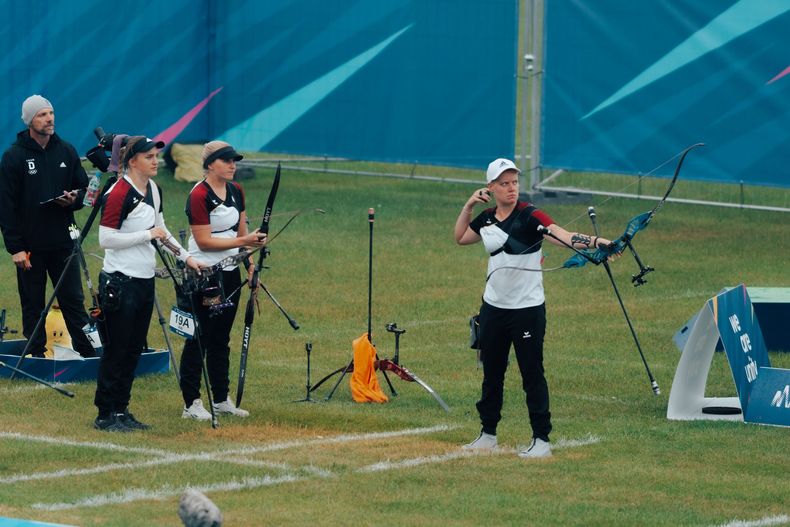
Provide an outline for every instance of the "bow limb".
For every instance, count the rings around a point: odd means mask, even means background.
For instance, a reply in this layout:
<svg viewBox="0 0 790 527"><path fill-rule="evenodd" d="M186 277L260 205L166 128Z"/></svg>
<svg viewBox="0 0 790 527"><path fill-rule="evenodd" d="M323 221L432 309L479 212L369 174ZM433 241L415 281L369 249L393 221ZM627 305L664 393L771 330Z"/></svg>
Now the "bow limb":
<svg viewBox="0 0 790 527"><path fill-rule="evenodd" d="M673 189L678 178L681 168L686 157L689 152L694 149L706 145L703 143L697 143L688 147L681 152L679 160L672 178L668 187L664 195L661 199L650 212L650 217L645 221L645 228L647 224L663 205L666 201L669 195Z"/></svg>
<svg viewBox="0 0 790 527"><path fill-rule="evenodd" d="M388 371L392 372L403 380L410 382L414 382L431 394L437 402L445 411L450 412L450 408L436 392L427 384L409 370L389 359L382 359L375 361L374 366L383 372Z"/></svg>
<svg viewBox="0 0 790 527"><path fill-rule="evenodd" d="M629 221L622 235L613 241L609 246L599 247L594 250L588 249L580 252L584 254L575 254L565 261L563 267L570 268L583 267L589 260L597 265L605 261L612 255L621 253L627 248L634 250L630 242L638 232L646 228L667 200L677 181L684 161L688 153L695 148L704 146L704 143L696 143L683 150L679 155L679 159L672 178L663 196L651 210L637 215Z"/></svg>
<svg viewBox="0 0 790 527"><path fill-rule="evenodd" d="M267 252L265 247L259 251L258 263L254 268L252 277L250 281L250 295L245 310L245 324L242 339L242 347L240 355L240 362L236 398L236 406L240 407L244 391L246 377L247 361L251 338L252 327L254 320L255 308L257 304L257 298L259 273L262 268ZM281 168L279 162L278 164L266 206L259 231L264 234L268 234L270 221L273 207L279 187Z"/></svg>

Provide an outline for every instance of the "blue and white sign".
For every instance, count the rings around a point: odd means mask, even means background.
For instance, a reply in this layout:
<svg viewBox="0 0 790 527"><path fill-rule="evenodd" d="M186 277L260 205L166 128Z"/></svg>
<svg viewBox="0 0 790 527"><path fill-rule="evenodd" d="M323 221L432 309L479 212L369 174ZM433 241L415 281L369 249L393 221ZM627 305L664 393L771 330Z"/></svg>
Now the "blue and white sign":
<svg viewBox="0 0 790 527"><path fill-rule="evenodd" d="M714 297L708 301L708 306L712 310L719 334L730 365L741 403L741 408L746 408L753 385L757 378L761 367L770 367L770 362L759 324L754 315L752 304L745 287L741 285Z"/></svg>
<svg viewBox="0 0 790 527"><path fill-rule="evenodd" d="M790 370L769 367L759 369L759 376L752 388L744 419L749 422L790 426Z"/></svg>
<svg viewBox="0 0 790 527"><path fill-rule="evenodd" d="M765 343L745 286L741 285L710 299L695 318L680 359L670 395L667 413L669 419L689 420L696 419L741 419L741 411L745 422L785 426L790 426L790 370L771 367ZM723 344L737 389L738 397L705 397L704 392L711 361L719 338Z"/></svg>

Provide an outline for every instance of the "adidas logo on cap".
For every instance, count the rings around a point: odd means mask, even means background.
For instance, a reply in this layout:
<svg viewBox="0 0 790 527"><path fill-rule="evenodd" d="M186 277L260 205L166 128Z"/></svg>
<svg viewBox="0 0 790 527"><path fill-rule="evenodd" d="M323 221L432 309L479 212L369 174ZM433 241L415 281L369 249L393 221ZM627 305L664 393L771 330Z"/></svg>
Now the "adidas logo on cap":
<svg viewBox="0 0 790 527"><path fill-rule="evenodd" d="M516 165L511 161L503 158L498 158L490 163L486 172L486 177L487 183L490 183L498 178L501 174L507 170L514 170L519 173L521 172Z"/></svg>

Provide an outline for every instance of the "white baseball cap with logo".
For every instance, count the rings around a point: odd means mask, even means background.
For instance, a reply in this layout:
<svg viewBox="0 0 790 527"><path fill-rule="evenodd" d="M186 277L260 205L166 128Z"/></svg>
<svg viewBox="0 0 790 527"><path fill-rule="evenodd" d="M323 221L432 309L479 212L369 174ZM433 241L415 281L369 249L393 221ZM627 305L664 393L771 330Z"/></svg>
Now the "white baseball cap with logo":
<svg viewBox="0 0 790 527"><path fill-rule="evenodd" d="M498 158L490 163L486 172L486 179L488 184L494 181L504 172L508 170L514 170L519 173L521 172L516 165L510 160L502 158Z"/></svg>

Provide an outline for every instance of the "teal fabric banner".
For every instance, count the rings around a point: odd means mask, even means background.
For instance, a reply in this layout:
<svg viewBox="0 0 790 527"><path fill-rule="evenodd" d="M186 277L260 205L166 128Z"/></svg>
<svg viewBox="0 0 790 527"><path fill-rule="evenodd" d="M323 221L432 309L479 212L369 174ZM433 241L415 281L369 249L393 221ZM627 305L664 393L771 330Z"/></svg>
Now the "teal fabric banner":
<svg viewBox="0 0 790 527"><path fill-rule="evenodd" d="M790 2L783 0L659 0L648 2L624 2L620 0L596 0L593 9L587 0L552 0L546 2L542 161L546 167L644 174L689 145L703 141L707 147L687 159L682 176L691 179L790 187L790 165L786 158L790 113L790 58L787 53L787 31L790 26ZM675 165L671 163L656 173L669 176Z"/></svg>
<svg viewBox="0 0 790 527"><path fill-rule="evenodd" d="M102 1L0 0L0 10L8 22L0 38L5 53L0 57L0 130L7 145L24 126L20 118L22 100L34 93L42 94L55 105L57 131L83 154L96 142L91 130L100 125L108 132L141 134L179 142L200 142L221 137L232 142L237 149L348 157L359 159L468 166L483 169L492 158L513 156L515 140L515 81L518 17L518 0L331 0L278 0L256 1L176 0L165 2L110 2Z"/></svg>

